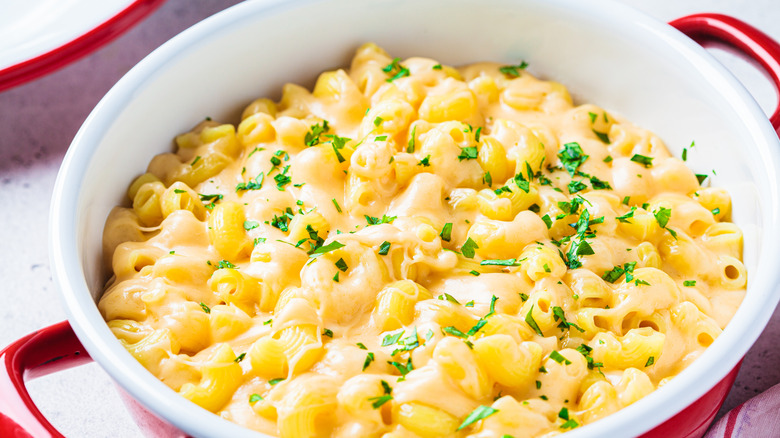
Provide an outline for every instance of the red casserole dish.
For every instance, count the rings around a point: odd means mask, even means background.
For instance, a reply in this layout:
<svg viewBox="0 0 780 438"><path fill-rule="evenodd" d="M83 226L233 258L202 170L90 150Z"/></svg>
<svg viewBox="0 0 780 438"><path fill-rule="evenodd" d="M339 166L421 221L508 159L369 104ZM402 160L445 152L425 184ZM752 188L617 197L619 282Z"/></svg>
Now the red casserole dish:
<svg viewBox="0 0 780 438"><path fill-rule="evenodd" d="M0 381L4 396L0 403L0 435L61 436L36 409L24 386L25 380L88 362L91 355L102 365L124 390L131 411L148 436L218 436L222 434L253 434L180 400L172 406L162 407L174 394L166 394L164 385L150 387L144 370L127 354L117 353L121 348L95 317L94 299L100 292L100 274L84 260L94 260L95 254L84 248L90 246L74 237L63 238L68 231L82 240L88 223L99 226L106 215L92 217L77 212L91 196L85 188L95 182L96 166L111 150L110 129L119 129L127 116L123 111L137 111L149 93L166 81L164 68L176 69L175 62L186 63L186 51L209 45L204 36L215 34L216 46L230 40L229 33L240 34L251 20L263 14L270 16L293 14L300 5L319 6L326 2L303 2L290 6L267 2L256 2L232 8L182 34L151 55L125 77L97 107L75 139L57 182L52 209L52 262L68 306L70 322L60 323L20 339L1 352L6 367ZM640 402L592 425L570 432L571 436L602 436L606 434L689 437L702 436L723 402L737 374L740 359L765 325L778 298L768 286L777 284L777 275L755 260L753 264L758 279L749 284L749 295L732 324L751 322L754 326L737 331L730 326L707 353L684 373L687 380L677 385L676 380ZM780 45L753 27L730 17L712 14L697 14L669 23L683 34L705 45L714 42L728 45L761 65L769 75L776 87L780 88ZM711 83L733 87L723 91L725 101L743 103L751 110L742 128L761 138L750 158L763 157L757 182L775 179L761 210L761 238L770 243L779 231L772 226L778 215L778 141L775 131L780 130L780 109L776 109L770 119L771 127L752 100L745 100L745 91L736 87L733 79L715 67L715 74L721 74ZM597 8L616 7L619 11L602 19L608 21L620 15L633 25L650 29L645 33L658 35L657 45L665 47L678 60L694 53L691 69L712 72L714 62L700 51L696 52L682 35L632 11L608 3ZM511 7L542 15L555 13L554 6L572 6L571 2L539 2L527 1ZM742 339L739 354L726 355L722 352L735 343L734 337ZM763 246L754 251L778 262L777 252ZM596 26L602 18L593 18L599 11L590 11L584 26ZM510 3L497 0L489 4L498 13ZM377 30L376 35L359 35L350 38L386 38L391 37ZM244 91L233 90L224 94L242 99ZM712 90L696 90L691 97L699 98ZM583 14L582 9L573 8L565 17ZM467 2L461 2L452 10L467 10ZM631 113L630 104L625 110L618 103L616 110ZM443 55L458 61L451 51ZM199 102L193 102L195 112L200 111ZM270 72L269 84L278 79ZM238 30L225 30L236 24ZM700 364L709 360L719 364ZM219 86L205 85L217 91ZM230 112L227 105L221 111Z"/></svg>

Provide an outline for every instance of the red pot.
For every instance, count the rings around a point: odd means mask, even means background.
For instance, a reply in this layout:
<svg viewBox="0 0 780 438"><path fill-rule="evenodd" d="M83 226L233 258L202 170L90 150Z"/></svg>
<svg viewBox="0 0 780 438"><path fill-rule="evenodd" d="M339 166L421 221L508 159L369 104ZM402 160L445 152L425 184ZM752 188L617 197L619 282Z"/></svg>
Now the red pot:
<svg viewBox="0 0 780 438"><path fill-rule="evenodd" d="M36 408L24 386L26 380L85 363L91 360L79 337L101 364L120 383L122 396L142 430L149 436L184 436L188 433L199 434L198 423L220 424L205 411L191 409L187 413L201 413L192 426L180 421L181 415L168 412L153 403L151 398L145 398L139 389L123 380L113 362L98 357L111 357L100 345L107 340L96 342L90 326L94 322L85 323L82 308L66 293L66 302L70 311L70 318L80 337L75 334L69 322L62 322L46 328L18 340L0 352L5 365L0 375L0 436L62 437ZM724 400L738 372L740 359L768 320L778 297L773 297L767 308L752 316L757 327L745 337L745 346L734 358L724 355L720 358L726 365L705 378L712 382L709 387L695 389L692 399L690 391L676 398L692 401L671 412L657 411L644 415L651 417L648 424L628 427L612 420L613 416L628 417L649 404L643 400L622 411L600 421L571 432L572 436L590 436L593 432L604 436L605 427L613 427L611 434L639 434L643 437L702 437ZM780 89L780 45L758 30L734 18L712 14L698 14L681 18L669 24L702 44L717 43L724 44L761 65L776 86ZM135 80L149 73L149 68L131 72L109 96L123 94L121 84ZM69 189L60 187L55 193L53 219L62 206L58 193ZM59 263L57 257L62 249L55 239L61 234L55 231L53 247L54 265ZM769 118L773 128L780 131L780 108ZM73 281L65 268L55 266L68 285ZM80 153L71 151L75 158L68 156L63 168L71 167ZM127 355L120 360L122 366L141 367L123 360L132 358ZM163 57L172 50L166 45L155 59ZM105 111L102 101L95 112ZM83 129L94 122L92 115ZM657 392L672 391L665 386ZM722 342L720 337L711 348ZM84 141L79 135L74 142ZM730 333L727 327L722 338ZM706 353L698 362L707 359ZM774 284L770 278L765 284ZM219 19L212 24L219 26ZM154 60L141 62L152 64ZM58 187L64 183L58 180Z"/></svg>

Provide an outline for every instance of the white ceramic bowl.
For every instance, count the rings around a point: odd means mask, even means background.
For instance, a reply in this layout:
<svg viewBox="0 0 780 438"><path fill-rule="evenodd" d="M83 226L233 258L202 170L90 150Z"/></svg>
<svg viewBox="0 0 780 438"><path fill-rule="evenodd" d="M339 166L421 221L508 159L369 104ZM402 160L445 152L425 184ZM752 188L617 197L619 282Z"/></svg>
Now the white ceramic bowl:
<svg viewBox="0 0 780 438"><path fill-rule="evenodd" d="M778 301L776 285L780 284L780 193L780 142L762 111L736 79L700 47L669 26L612 1L551 0L261 0L242 3L208 19L177 36L144 59L109 91L82 126L68 151L56 183L51 210L51 257L56 282L62 289L71 325L90 354L127 393L160 417L195 437L258 436L187 402L145 370L113 337L95 306L107 275L101 267L101 233L109 209L122 202L128 183L143 171L153 155L172 149L171 138L205 117L237 121L242 108L259 95L278 98L281 87L287 81L311 85L319 72L346 64L360 43L373 40L394 56L428 56L453 65L485 60L513 63L524 58L533 74L566 84L576 101L595 103L661 135L675 156L694 139L696 143L687 163L699 173L718 172L711 183L727 188L733 196L733 219L745 232L744 258L749 274L749 293L728 327L703 356L664 387L608 418L570 432L569 437L635 435L645 432L691 404L732 370L761 332Z"/></svg>

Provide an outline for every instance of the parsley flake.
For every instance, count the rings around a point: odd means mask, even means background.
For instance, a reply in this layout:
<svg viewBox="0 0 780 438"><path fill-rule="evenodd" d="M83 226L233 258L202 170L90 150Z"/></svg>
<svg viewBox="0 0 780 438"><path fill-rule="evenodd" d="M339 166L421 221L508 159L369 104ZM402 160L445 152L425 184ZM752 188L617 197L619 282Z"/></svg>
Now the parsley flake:
<svg viewBox="0 0 780 438"><path fill-rule="evenodd" d="M461 251L464 256L468 258L473 258L475 255L475 250L479 248L477 244L474 240L469 237L466 241L461 248Z"/></svg>
<svg viewBox="0 0 780 438"><path fill-rule="evenodd" d="M375 359L375 356L373 352L369 352L364 362L362 370L364 371Z"/></svg>
<svg viewBox="0 0 780 438"><path fill-rule="evenodd" d="M476 422L484 419L500 411L494 408L482 405L479 406L467 416L457 429L458 431L463 429L468 426Z"/></svg>
<svg viewBox="0 0 780 438"><path fill-rule="evenodd" d="M527 68L528 64L526 61L522 61L516 65L511 65L503 66L498 69L500 73L505 75L510 78L516 78L521 75L521 71Z"/></svg>
<svg viewBox="0 0 780 438"><path fill-rule="evenodd" d="M304 139L304 143L308 146L314 146L321 143L321 136L326 133L330 130L327 120L323 120L322 124L316 124L311 126L309 131L305 135Z"/></svg>
<svg viewBox="0 0 780 438"><path fill-rule="evenodd" d="M329 244L319 247L312 251L308 254L310 258L315 258L323 254L336 250L345 246L347 246L337 241L334 241Z"/></svg>
<svg viewBox="0 0 780 438"><path fill-rule="evenodd" d="M550 354L550 358L560 364L561 363L565 363L563 364L568 365L572 364L572 362L562 355L556 350L553 350Z"/></svg>
<svg viewBox="0 0 780 438"><path fill-rule="evenodd" d="M458 156L459 161L463 161L464 159L469 160L478 158L478 150L476 146L466 147L462 148L460 153Z"/></svg>
<svg viewBox="0 0 780 438"><path fill-rule="evenodd" d="M580 145L575 142L565 143L563 148L559 151L557 155L563 166L572 177L576 174L577 168L583 164L589 157L589 155L585 155Z"/></svg>
<svg viewBox="0 0 780 438"><path fill-rule="evenodd" d="M646 168L648 168L652 166L653 157L650 157L638 154L634 154L631 158L630 161L632 161L638 163L642 165Z"/></svg>
<svg viewBox="0 0 780 438"><path fill-rule="evenodd" d="M443 241L449 242L451 241L452 223L446 223L443 227L443 228L439 235Z"/></svg>
<svg viewBox="0 0 780 438"><path fill-rule="evenodd" d="M528 312L525 317L526 322L539 336L544 337L543 333L534 319L532 314L533 310L533 306L532 304Z"/></svg>
<svg viewBox="0 0 780 438"><path fill-rule="evenodd" d="M392 82L397 79L409 76L410 72L407 68L400 64L400 58L394 58L391 63L383 67L382 71L392 76L388 78L387 77L386 82Z"/></svg>
<svg viewBox="0 0 780 438"><path fill-rule="evenodd" d="M390 395L382 395L382 396L367 398L369 399L367 400L372 402L372 406L375 410L379 408L384 404L393 399L394 398Z"/></svg>

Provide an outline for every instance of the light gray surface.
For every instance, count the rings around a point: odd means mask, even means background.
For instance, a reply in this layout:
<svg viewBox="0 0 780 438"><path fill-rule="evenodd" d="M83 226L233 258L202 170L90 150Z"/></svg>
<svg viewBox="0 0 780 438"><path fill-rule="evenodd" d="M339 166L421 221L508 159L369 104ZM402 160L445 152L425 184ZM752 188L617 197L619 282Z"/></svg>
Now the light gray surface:
<svg viewBox="0 0 780 438"><path fill-rule="evenodd" d="M0 204L3 208L0 224L0 240L3 250L0 256L0 276L4 281L0 294L4 303L0 310L0 347L34 330L62 320L64 316L56 287L52 282L47 251L47 227L49 202L57 170L68 146L80 125L105 92L131 67L157 46L195 22L238 1L234 0L169 0L160 9L138 26L95 53L51 75L0 94ZM28 384L33 398L50 421L68 437L137 437L139 433L120 401L109 379L99 367L92 364L39 379ZM743 19L780 41L780 4L775 0L644 0L621 0L663 20L670 20L693 12L721 12ZM722 411L730 409L780 381L780 349L774 341L780 334L780 312L776 311L767 329L745 358L742 369ZM776 99L774 91L767 81L749 65L733 56L719 52L715 55L732 69L768 112Z"/></svg>

